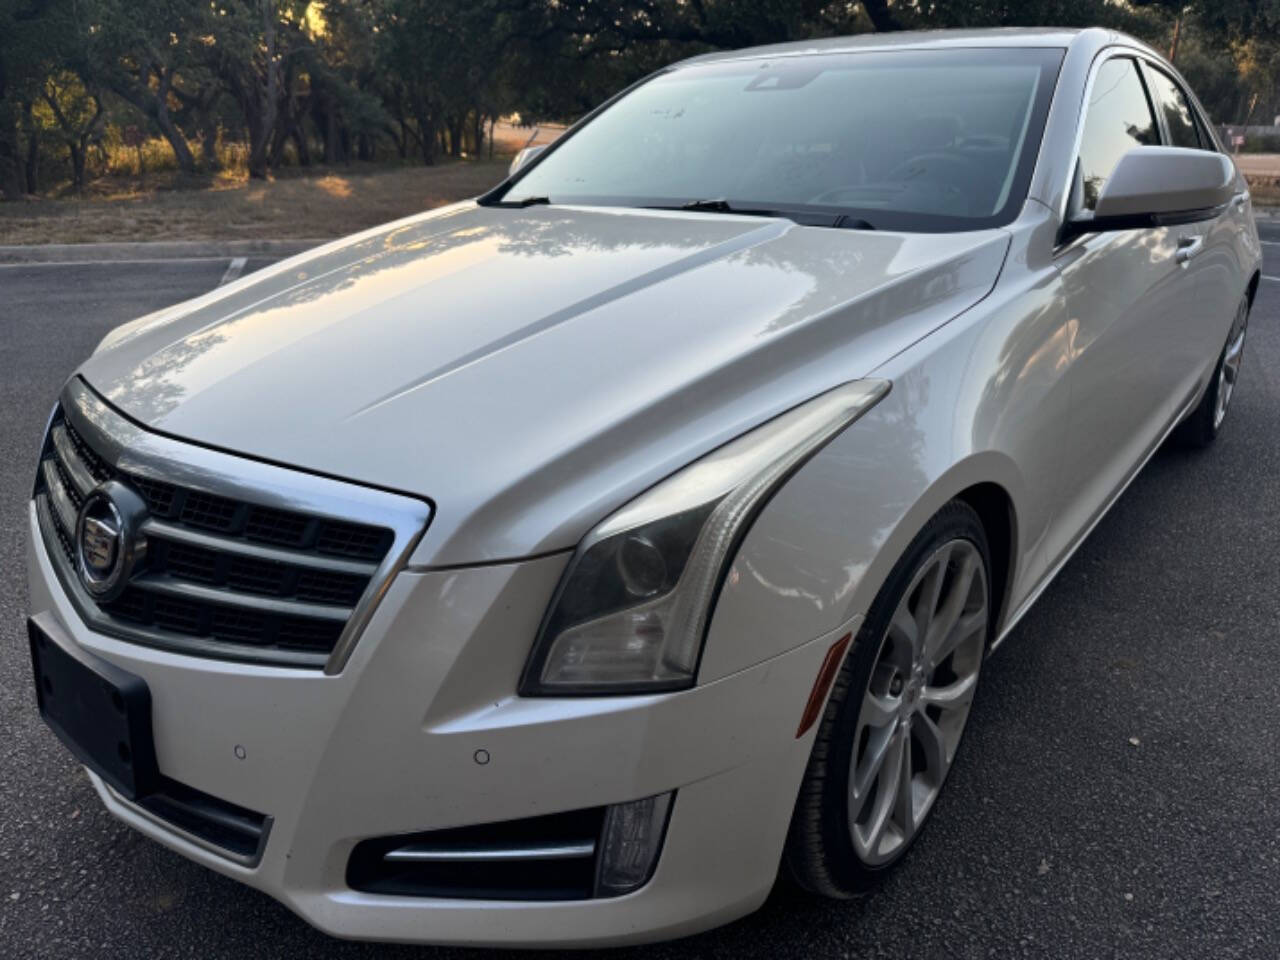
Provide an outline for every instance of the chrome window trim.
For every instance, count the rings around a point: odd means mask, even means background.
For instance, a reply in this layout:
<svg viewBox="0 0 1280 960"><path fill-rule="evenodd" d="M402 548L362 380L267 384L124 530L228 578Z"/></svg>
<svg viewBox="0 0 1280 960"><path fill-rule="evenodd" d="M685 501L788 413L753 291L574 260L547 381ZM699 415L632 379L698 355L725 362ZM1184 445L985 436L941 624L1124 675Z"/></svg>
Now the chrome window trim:
<svg viewBox="0 0 1280 960"><path fill-rule="evenodd" d="M241 457L145 430L108 405L81 379L73 376L61 393L63 416L96 453L115 468L131 474L258 505L308 514L320 518L387 528L394 534L392 543L322 666L326 675L339 675L349 659L359 638L398 572L403 569L432 517L433 507L427 501ZM178 647L169 634L130 625L129 635L144 643L201 656L258 661L287 667L315 665L314 655L301 653L296 658L273 651L269 659L253 647L194 638ZM52 564L82 616L92 628L101 629L111 621L94 606L72 577L63 576L63 564L45 535Z"/></svg>

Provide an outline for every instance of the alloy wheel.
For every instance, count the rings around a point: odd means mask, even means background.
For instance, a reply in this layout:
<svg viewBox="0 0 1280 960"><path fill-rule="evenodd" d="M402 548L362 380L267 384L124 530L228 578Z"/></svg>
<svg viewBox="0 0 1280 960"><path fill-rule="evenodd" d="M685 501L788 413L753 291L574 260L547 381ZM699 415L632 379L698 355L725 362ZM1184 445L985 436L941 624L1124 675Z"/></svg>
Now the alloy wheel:
<svg viewBox="0 0 1280 960"><path fill-rule="evenodd" d="M1220 427L1225 418L1239 375L1241 365L1248 318L1248 302L1242 302L1232 327L1230 336L1219 367L1216 401L1213 426L1215 430Z"/></svg>
<svg viewBox="0 0 1280 960"><path fill-rule="evenodd" d="M949 772L971 707L985 648L989 619L989 603L985 567L977 547L967 539L954 539L942 545L919 567L881 640L859 711L850 770L848 811L850 832L858 859L870 866L886 863L901 852L922 826Z"/></svg>

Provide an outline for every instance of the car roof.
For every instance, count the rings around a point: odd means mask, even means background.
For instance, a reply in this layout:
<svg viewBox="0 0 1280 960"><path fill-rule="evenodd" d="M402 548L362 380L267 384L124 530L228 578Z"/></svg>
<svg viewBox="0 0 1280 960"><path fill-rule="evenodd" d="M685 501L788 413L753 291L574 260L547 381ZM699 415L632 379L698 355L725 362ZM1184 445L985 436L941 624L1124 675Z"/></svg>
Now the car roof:
<svg viewBox="0 0 1280 960"><path fill-rule="evenodd" d="M716 62L851 52L886 51L904 49L952 49L989 47L1018 48L1086 46L1097 49L1118 42L1137 47L1159 56L1145 44L1124 34L1099 28L1022 27L1008 28L901 31L802 40L699 55L674 64L677 68Z"/></svg>

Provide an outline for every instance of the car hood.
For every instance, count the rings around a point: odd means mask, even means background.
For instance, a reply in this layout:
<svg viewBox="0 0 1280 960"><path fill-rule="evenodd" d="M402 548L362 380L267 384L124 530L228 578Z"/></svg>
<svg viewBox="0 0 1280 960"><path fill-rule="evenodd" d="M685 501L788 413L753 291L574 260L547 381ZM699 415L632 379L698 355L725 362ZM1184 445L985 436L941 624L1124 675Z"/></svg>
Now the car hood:
<svg viewBox="0 0 1280 960"><path fill-rule="evenodd" d="M163 434L269 461L417 495L433 501L436 514L412 561L417 564L454 564L514 558L570 547L599 519L660 478L758 423L836 384L867 375L890 357L988 294L1008 246L1004 231L916 235L797 226L788 220L692 213L569 207L495 208L466 203L381 227L309 252L114 331L80 371L89 385L131 418Z"/></svg>

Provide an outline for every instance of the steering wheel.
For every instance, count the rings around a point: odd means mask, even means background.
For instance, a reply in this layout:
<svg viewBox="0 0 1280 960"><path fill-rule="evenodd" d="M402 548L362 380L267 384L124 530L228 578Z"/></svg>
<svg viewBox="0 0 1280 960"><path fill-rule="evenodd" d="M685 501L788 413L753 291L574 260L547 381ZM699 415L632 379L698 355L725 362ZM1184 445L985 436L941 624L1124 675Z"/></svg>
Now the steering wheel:
<svg viewBox="0 0 1280 960"><path fill-rule="evenodd" d="M981 164L974 158L959 154L947 152L932 152L914 156L900 163L884 178L890 182L914 179L916 172L913 168L924 166L936 169L951 169L953 176L948 177L945 181L935 178L929 178L929 182L948 192L965 195L965 191L956 183L957 178L962 182L975 173L981 174Z"/></svg>

